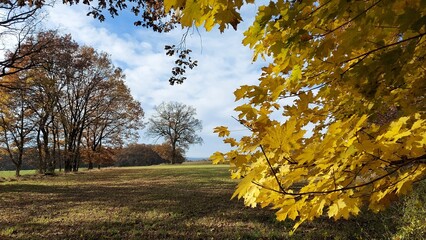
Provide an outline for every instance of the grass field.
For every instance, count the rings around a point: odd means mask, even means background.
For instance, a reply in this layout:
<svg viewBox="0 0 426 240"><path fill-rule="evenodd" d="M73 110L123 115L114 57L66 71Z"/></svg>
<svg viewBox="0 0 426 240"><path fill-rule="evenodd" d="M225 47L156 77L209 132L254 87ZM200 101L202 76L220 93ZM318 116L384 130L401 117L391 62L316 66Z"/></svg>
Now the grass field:
<svg viewBox="0 0 426 240"><path fill-rule="evenodd" d="M0 171L0 178L8 178L15 177L15 171ZM20 173L22 176L27 175L35 174L36 172L36 170L21 170Z"/></svg>
<svg viewBox="0 0 426 240"><path fill-rule="evenodd" d="M183 239L384 239L389 238L397 230L395 224L388 224L394 222L402 215L392 213L392 209L382 215L365 214L356 219L334 222L326 218L302 225L292 238L288 234L294 223L290 221L282 222L275 221L274 211L266 209L255 209L244 207L242 201L229 200L237 182L229 179L227 166L195 165L188 164L177 166L164 165L151 167L115 168L49 177L25 176L17 181L0 182L0 239Z"/></svg>

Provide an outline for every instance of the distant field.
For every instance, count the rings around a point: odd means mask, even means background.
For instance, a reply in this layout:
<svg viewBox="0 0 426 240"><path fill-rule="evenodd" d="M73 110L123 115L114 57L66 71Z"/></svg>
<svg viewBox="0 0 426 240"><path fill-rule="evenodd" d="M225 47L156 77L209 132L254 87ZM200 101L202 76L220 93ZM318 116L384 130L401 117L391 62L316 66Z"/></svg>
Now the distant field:
<svg viewBox="0 0 426 240"><path fill-rule="evenodd" d="M335 222L325 218L301 226L294 236L287 235L294 223L290 221L282 222L275 221L274 211L266 209L255 209L244 207L243 202L230 199L237 182L228 178L228 165L215 165L185 164L183 165L166 165L147 167L114 168L62 175L51 177L24 177L20 180L0 183L0 239L175 239L353 239L387 239L396 228L388 223L401 217L396 215L379 215L365 214L357 219Z"/></svg>

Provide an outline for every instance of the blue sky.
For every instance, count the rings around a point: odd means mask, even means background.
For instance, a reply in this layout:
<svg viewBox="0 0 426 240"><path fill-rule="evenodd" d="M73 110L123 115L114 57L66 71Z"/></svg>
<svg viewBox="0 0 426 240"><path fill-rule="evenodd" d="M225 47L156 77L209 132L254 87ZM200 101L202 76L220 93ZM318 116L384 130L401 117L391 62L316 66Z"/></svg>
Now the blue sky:
<svg viewBox="0 0 426 240"><path fill-rule="evenodd" d="M256 8L252 6L243 9L243 17L245 21L239 27L238 32L231 29L222 34L215 30L207 33L201 29L197 30L193 29L186 40L187 47L193 50L193 58L198 60L199 66L188 73L186 82L181 85L170 86L168 82L174 59L165 55L164 45L178 45L184 32L181 28L168 33L159 34L146 29L134 26L132 16L127 15L112 19L108 19L102 23L86 15L88 7L83 5L69 6L57 4L51 9L47 9L48 13L46 24L46 28L59 29L61 33L70 33L79 44L91 46L100 51L109 53L115 66L122 68L126 75L126 81L135 99L140 101L145 112L145 122L153 112L153 107L164 101L177 101L195 107L197 111L197 118L203 122L203 130L200 134L204 141L202 145L192 145L187 153L187 157L207 157L216 151L226 151L230 149L213 132L214 127L223 125L228 126L236 137L249 133L231 117L237 114L232 110L239 104L234 102L233 91L241 85L256 83L260 73L262 62L252 63L252 53L250 49L242 45L243 32L251 23L256 12ZM146 137L142 130L140 142L147 143L162 143Z"/></svg>

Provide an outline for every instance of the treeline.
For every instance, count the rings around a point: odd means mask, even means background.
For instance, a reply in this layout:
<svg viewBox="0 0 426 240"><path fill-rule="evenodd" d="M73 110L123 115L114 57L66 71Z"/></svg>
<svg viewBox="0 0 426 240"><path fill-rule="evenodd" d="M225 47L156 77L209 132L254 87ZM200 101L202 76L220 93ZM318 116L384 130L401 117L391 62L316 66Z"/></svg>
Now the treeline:
<svg viewBox="0 0 426 240"><path fill-rule="evenodd" d="M0 79L0 135L1 155L15 165L17 177L23 165L24 159L32 159L40 173L53 173L57 167L67 172L72 171L78 171L83 161L87 161L88 167L92 168L96 161L113 162L114 149L118 149L126 143L135 142L138 136L138 132L143 126L142 120L144 113L140 103L134 99L124 81L125 77L121 69L114 66L106 53L100 53L91 47L78 45L69 35L61 35L54 31L45 31L26 39L19 47L19 56L23 56L13 66L9 67ZM16 57L17 53L8 53L7 60Z"/></svg>
<svg viewBox="0 0 426 240"><path fill-rule="evenodd" d="M95 152L91 151L86 148L81 151L81 167L96 168L115 166L145 166L163 164L172 162L172 150L169 144L164 143L160 145L136 144L130 144L124 147L110 148L103 148L100 150ZM35 169L39 166L38 155L38 150L35 148L26 148L21 167L21 169ZM0 170L10 170L17 169L15 165L6 154L0 154ZM63 159L59 157L64 154L58 154L56 161L57 170L62 171ZM179 164L185 161L182 151L178 151L177 156L178 154Z"/></svg>

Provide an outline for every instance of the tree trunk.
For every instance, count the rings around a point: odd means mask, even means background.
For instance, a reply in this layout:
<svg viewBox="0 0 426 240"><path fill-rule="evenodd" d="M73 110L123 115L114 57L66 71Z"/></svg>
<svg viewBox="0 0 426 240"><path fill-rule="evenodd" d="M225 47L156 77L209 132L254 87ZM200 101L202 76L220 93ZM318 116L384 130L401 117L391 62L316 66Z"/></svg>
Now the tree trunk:
<svg viewBox="0 0 426 240"><path fill-rule="evenodd" d="M67 172L71 172L72 170L72 152L71 152L68 150L65 151L64 162L64 171Z"/></svg>
<svg viewBox="0 0 426 240"><path fill-rule="evenodd" d="M15 175L16 177L20 177L21 176L20 173L21 169L21 165L19 164L17 164L16 167Z"/></svg>
<svg viewBox="0 0 426 240"><path fill-rule="evenodd" d="M55 127L55 136L56 140L55 142L56 146L55 153L55 158L59 163L59 172L62 172L62 169L63 155L61 151L61 145L59 137L58 129L59 128Z"/></svg>
<svg viewBox="0 0 426 240"><path fill-rule="evenodd" d="M78 172L80 160L80 158L78 150L76 150L78 151L74 153L72 164L72 171L74 172Z"/></svg>
<svg viewBox="0 0 426 240"><path fill-rule="evenodd" d="M43 151L42 144L40 139L41 135L41 130L40 127L37 131L37 137L36 135L37 143L38 155L39 159L38 164L38 173L40 174L44 174L43 163L44 159L43 155Z"/></svg>
<svg viewBox="0 0 426 240"><path fill-rule="evenodd" d="M68 160L67 157L64 162L64 171L67 172L71 172L72 168L71 162L69 158Z"/></svg>
<svg viewBox="0 0 426 240"><path fill-rule="evenodd" d="M88 169L91 170L94 168L93 163L91 160L89 162Z"/></svg>
<svg viewBox="0 0 426 240"><path fill-rule="evenodd" d="M176 144L173 140L172 145L172 156L171 163L174 164L176 163Z"/></svg>

